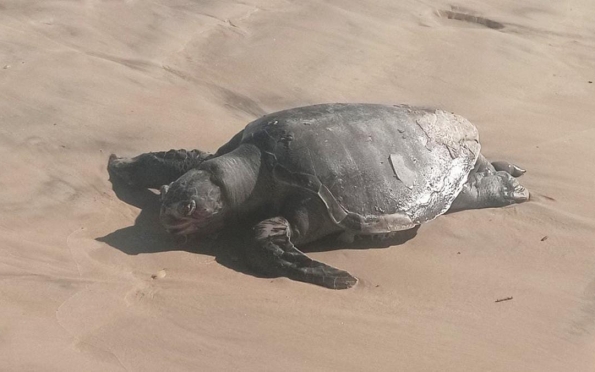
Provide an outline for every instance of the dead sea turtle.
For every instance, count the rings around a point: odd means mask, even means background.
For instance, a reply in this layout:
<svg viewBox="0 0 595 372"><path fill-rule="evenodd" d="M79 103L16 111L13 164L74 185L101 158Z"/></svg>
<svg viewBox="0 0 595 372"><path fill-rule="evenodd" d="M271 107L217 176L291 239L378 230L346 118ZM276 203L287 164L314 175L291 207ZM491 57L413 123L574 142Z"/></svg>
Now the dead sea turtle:
<svg viewBox="0 0 595 372"><path fill-rule="evenodd" d="M530 194L513 178L524 173L521 168L506 162L490 163L481 155L477 129L464 118L446 111L401 105L355 104L324 104L291 109L267 115L249 124L213 155L197 150L176 150L143 154L133 158L110 157L108 168L111 174L136 187L161 188L162 205L160 217L165 229L174 234L208 234L216 232L232 221L241 221L254 227L245 248L247 264L260 273L286 277L335 289L349 288L358 281L349 273L311 259L295 247L334 233L343 232L343 236L383 235L415 227L448 211L503 206L528 200Z"/></svg>

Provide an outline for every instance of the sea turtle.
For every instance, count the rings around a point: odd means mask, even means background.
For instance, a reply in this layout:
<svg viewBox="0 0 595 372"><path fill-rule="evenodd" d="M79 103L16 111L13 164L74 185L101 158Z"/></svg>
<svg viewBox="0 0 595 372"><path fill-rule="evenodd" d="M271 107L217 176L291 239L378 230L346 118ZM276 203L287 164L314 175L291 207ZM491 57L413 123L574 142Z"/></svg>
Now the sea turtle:
<svg viewBox="0 0 595 372"><path fill-rule="evenodd" d="M135 187L161 188L161 222L170 233L183 235L216 233L229 223L241 222L252 227L251 237L245 243L246 263L261 274L286 277L335 289L351 288L358 280L347 272L311 259L295 247L340 231L347 239L359 235L381 236L415 227L448 211L503 206L528 200L529 192L514 179L526 171L508 162L489 163L481 154L477 130L469 121L458 115L441 110L399 105L359 104L322 104L291 109L266 115L250 123L213 155L197 150L174 150L142 154L134 158L110 157L108 168L110 174Z"/></svg>

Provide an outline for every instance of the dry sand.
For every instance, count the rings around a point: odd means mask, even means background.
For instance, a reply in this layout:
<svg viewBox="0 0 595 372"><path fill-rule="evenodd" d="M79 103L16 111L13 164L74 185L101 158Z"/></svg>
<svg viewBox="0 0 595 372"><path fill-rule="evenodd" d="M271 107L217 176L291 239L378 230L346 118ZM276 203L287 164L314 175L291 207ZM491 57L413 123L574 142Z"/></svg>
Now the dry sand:
<svg viewBox="0 0 595 372"><path fill-rule="evenodd" d="M595 88L595 25L595 4L592 0L464 1L328 1L246 0L95 1L1 0L0 5L0 311L0 370L10 371L595 371ZM248 122L264 113L307 104L337 101L422 104L445 108L467 117L479 128L486 157L515 161L529 170L521 182L532 191L532 202L508 208L471 211L447 215L423 226L414 239L392 248L336 249L312 253L313 257L352 272L362 280L353 290L333 291L283 279L261 279L246 272L232 253L219 246L199 253L167 236L158 227L153 193L114 193L105 168L110 152L126 155L171 148L214 150Z"/></svg>

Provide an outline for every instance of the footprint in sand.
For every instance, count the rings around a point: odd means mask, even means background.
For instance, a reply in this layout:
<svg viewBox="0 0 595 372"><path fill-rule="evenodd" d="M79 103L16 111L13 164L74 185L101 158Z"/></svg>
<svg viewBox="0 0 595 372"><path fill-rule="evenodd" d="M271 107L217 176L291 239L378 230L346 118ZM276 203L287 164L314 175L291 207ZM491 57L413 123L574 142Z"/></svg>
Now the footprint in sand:
<svg viewBox="0 0 595 372"><path fill-rule="evenodd" d="M165 278L166 274L166 273L165 269L162 269L155 274L151 275L151 278L155 280L157 279L161 279Z"/></svg>

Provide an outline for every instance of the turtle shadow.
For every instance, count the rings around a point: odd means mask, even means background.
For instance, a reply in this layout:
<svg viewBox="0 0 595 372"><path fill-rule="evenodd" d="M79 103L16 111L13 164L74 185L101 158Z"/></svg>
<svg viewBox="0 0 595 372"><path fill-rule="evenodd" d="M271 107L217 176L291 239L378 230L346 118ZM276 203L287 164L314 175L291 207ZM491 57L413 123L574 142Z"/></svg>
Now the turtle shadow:
<svg viewBox="0 0 595 372"><path fill-rule="evenodd" d="M112 188L118 198L128 204L136 207L140 209L140 213L136 219L134 225L119 229L104 236L95 238L95 240L105 243L129 255L136 255L144 253L153 253L173 250L177 250L174 246L175 240L164 231L161 227L158 219L160 206L159 199L159 195L147 189L132 189L116 181L112 181Z"/></svg>
<svg viewBox="0 0 595 372"><path fill-rule="evenodd" d="M220 264L235 271L261 278L268 278L269 276L259 274L251 269L244 263L243 254L248 235L251 230L249 226L236 225L225 228L214 238L201 238L195 237L181 238L170 235L162 227L159 221L160 201L159 195L147 189L132 189L116 180L112 180L112 190L120 200L141 210L133 225L119 229L104 236L95 239L121 251L128 255L135 255L174 251L183 251L211 256ZM400 232L388 239L378 241L370 238L365 238L349 243L341 242L335 234L312 243L299 247L303 252L308 253L349 249L373 249L393 247L403 244L414 237L417 232L417 228Z"/></svg>
<svg viewBox="0 0 595 372"><path fill-rule="evenodd" d="M234 226L234 231L230 228L226 228L214 238L201 238L190 236L186 238L173 236L164 230L159 220L160 204L160 195L148 189L138 189L132 188L117 178L111 177L112 188L117 198L126 203L140 209L140 212L132 226L122 228L100 237L95 237L96 241L102 242L128 255L135 255L174 251L183 251L202 254L214 257L216 261L224 266L239 272L253 274L244 264L240 258L246 229Z"/></svg>

